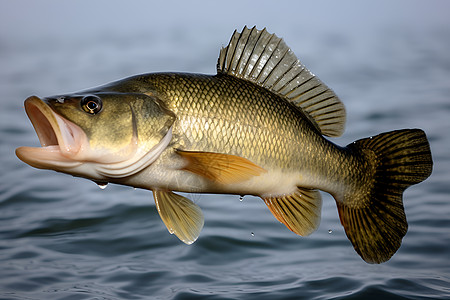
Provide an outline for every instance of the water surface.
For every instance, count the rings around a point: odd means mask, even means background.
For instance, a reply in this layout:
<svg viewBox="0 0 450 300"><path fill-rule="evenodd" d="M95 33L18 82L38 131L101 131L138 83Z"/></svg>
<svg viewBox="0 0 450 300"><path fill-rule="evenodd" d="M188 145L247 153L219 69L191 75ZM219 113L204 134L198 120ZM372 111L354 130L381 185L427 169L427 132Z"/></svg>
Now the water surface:
<svg viewBox="0 0 450 300"><path fill-rule="evenodd" d="M352 3L356 10L350 12L348 4L335 10L337 17L327 12L328 22L322 22L319 6L297 4L296 10L308 10L312 15L294 19L298 13L287 11L287 17L270 18L273 10L265 1L256 14L249 10L231 17L232 8L224 8L220 14L214 6L187 7L180 4L173 17L169 17L170 5L156 8L140 3L124 13L125 4L110 6L111 12L124 15L124 24L119 24L121 19L104 17L104 6L94 9L86 3L63 7L54 2L45 1L42 9L29 2L22 2L29 10L3 5L3 22L16 32L3 28L0 32L0 268L0 299L291 299L450 299L450 184L450 67L448 27L442 27L439 9L430 9L416 3L405 11L387 4L371 8L385 18L380 20L372 18L367 9ZM321 225L313 235L303 238L296 236L275 220L261 200L247 195L241 202L238 196L212 195L189 195L204 211L205 225L198 242L188 246L169 234L158 215L150 191L110 185L103 191L87 180L28 167L15 157L14 148L24 145L38 145L38 140L23 110L23 99L32 94L43 96L79 90L138 73L158 71L181 71L214 73L219 47L227 43L233 29L256 23L281 35L309 68L338 93L346 106L348 117L346 134L334 141L341 145L385 131L403 128L422 128L428 133L434 158L434 172L428 180L407 190L404 203L410 228L400 249L389 262L379 265L365 264L354 251L340 224L333 198L325 194ZM90 17L90 24L79 24L78 15ZM152 18L142 18L152 8ZM16 13L19 21L10 16L6 12ZM411 20L422 20L420 26Z"/></svg>

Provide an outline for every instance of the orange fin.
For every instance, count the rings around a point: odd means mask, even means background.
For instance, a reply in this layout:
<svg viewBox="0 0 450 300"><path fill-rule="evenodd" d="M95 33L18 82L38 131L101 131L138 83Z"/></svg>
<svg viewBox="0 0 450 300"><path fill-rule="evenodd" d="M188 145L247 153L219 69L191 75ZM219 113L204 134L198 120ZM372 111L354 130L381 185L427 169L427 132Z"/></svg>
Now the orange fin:
<svg viewBox="0 0 450 300"><path fill-rule="evenodd" d="M230 184L244 181L249 179L254 176L258 176L267 171L263 168L244 158L238 156L219 153L190 151L177 150L177 153L186 159L188 163L183 169L204 177L212 181L224 184Z"/></svg>
<svg viewBox="0 0 450 300"><path fill-rule="evenodd" d="M312 233L319 227L322 202L320 193L316 190L297 188L297 191L292 194L276 197L267 197L263 199L276 219L285 225L289 229L295 233L302 236L306 236Z"/></svg>
<svg viewBox="0 0 450 300"><path fill-rule="evenodd" d="M175 234L180 240L187 244L191 244L196 241L204 224L204 218L200 207L187 198L169 191L154 190L153 193L156 205L161 218L171 234Z"/></svg>

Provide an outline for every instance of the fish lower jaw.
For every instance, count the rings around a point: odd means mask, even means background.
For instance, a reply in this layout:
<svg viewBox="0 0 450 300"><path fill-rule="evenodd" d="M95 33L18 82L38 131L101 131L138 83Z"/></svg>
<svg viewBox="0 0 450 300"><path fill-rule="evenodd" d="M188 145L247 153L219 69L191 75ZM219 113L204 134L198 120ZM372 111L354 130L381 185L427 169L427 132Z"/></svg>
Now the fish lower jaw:
<svg viewBox="0 0 450 300"><path fill-rule="evenodd" d="M16 156L24 162L36 168L43 169L52 169L63 172L68 169L73 168L82 164L82 163L69 158L61 152L59 145L50 145L52 146L38 147L20 147L16 149Z"/></svg>

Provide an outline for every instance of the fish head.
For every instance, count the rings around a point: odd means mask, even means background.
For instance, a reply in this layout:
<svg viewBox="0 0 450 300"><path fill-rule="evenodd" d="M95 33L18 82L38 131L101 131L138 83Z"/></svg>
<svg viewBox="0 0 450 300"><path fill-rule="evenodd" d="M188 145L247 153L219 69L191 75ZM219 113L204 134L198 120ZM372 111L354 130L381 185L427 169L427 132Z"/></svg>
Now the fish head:
<svg viewBox="0 0 450 300"><path fill-rule="evenodd" d="M174 114L164 107L163 103L156 98L145 94L107 93L90 93L88 94L75 94L50 97L42 99L33 95L26 99L24 104L26 112L38 136L41 147L20 147L16 149L16 154L22 161L36 168L53 170L99 181L114 182L114 179L133 175L154 162L167 146L171 139L171 128L175 118Z"/></svg>

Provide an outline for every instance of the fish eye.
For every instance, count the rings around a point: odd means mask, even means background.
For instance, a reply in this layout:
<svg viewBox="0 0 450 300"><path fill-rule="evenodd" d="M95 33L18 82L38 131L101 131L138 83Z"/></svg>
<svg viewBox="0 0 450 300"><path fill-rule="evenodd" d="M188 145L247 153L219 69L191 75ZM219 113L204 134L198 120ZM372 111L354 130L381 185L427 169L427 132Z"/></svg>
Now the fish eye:
<svg viewBox="0 0 450 300"><path fill-rule="evenodd" d="M102 102L100 98L100 97L93 95L90 95L83 97L80 103L84 111L90 114L96 114L101 111L102 107Z"/></svg>

